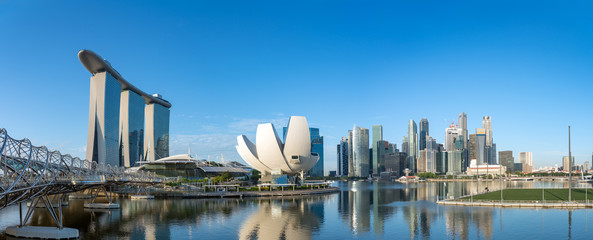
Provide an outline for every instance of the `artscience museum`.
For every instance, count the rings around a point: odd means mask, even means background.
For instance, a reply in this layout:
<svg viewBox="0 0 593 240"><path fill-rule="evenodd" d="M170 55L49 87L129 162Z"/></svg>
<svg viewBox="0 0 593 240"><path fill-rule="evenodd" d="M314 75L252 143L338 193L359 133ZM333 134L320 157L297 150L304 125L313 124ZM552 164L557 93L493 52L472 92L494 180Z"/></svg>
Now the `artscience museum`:
<svg viewBox="0 0 593 240"><path fill-rule="evenodd" d="M259 124L257 128L256 139L256 144L252 143L244 134L237 137L238 144L236 148L240 156L250 165L261 172L264 177L274 175L283 175L294 176L299 175L303 180L304 173L314 167L319 159L319 153L311 153L311 140L309 128L306 118L301 116L291 116L289 122L284 144L276 132L272 123Z"/></svg>

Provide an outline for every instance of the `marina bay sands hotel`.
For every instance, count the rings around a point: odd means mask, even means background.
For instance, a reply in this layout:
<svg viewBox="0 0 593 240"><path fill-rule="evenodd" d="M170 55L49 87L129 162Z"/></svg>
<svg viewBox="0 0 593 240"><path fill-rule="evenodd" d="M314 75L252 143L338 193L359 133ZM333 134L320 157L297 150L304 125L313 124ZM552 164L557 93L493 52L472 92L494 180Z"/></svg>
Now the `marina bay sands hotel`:
<svg viewBox="0 0 593 240"><path fill-rule="evenodd" d="M84 66L92 75L90 82L90 93L88 130L86 158L95 162L117 166L133 167L137 161L152 161L169 156L169 121L171 104L158 94L150 95L137 88L124 79L108 62L92 51L82 49L78 54L79 59Z"/></svg>

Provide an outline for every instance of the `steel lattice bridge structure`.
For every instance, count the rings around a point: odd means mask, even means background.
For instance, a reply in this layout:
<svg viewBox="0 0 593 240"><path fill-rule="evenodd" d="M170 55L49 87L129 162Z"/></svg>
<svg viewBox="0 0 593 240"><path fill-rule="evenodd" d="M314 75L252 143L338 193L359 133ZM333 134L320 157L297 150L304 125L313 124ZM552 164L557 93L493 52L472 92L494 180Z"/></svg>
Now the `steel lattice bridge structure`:
<svg viewBox="0 0 593 240"><path fill-rule="evenodd" d="M58 204L59 212L55 212L48 196L57 195L60 201L65 194L88 189L105 189L105 186L122 185L142 185L162 183L163 179L150 172L140 171L132 173L126 171L126 168L100 164L68 155L63 155L58 151L50 151L44 146L39 147L32 145L30 139L17 140L9 136L5 129L0 128L0 210L11 205L33 200L33 204L27 213L25 224L37 203L42 202L48 208L58 227L62 229L61 203ZM21 205L19 207L21 214L21 226L23 225Z"/></svg>

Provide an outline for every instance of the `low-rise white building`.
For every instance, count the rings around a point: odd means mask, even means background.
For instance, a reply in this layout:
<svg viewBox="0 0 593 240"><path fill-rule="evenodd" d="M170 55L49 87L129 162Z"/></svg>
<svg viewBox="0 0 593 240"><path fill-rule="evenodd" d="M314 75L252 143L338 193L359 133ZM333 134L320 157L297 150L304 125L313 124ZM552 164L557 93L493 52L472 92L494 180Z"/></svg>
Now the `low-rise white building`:
<svg viewBox="0 0 593 240"><path fill-rule="evenodd" d="M497 175L504 174L507 170L506 166L502 165L493 165L483 164L477 165L477 160L473 159L470 161L470 165L467 169L467 175L473 176L476 175Z"/></svg>

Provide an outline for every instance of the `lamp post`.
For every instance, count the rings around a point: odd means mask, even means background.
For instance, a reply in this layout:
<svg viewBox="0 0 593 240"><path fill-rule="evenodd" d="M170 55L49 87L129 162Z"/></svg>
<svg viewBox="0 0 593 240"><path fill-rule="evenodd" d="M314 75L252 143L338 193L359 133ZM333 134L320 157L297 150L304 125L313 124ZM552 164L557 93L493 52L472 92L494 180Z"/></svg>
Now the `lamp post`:
<svg viewBox="0 0 593 240"><path fill-rule="evenodd" d="M568 159L569 163L569 190L568 201L571 202L571 196L572 186L571 188L572 182L572 167L571 150L570 133L570 124L568 127L568 135L569 151L569 155Z"/></svg>

